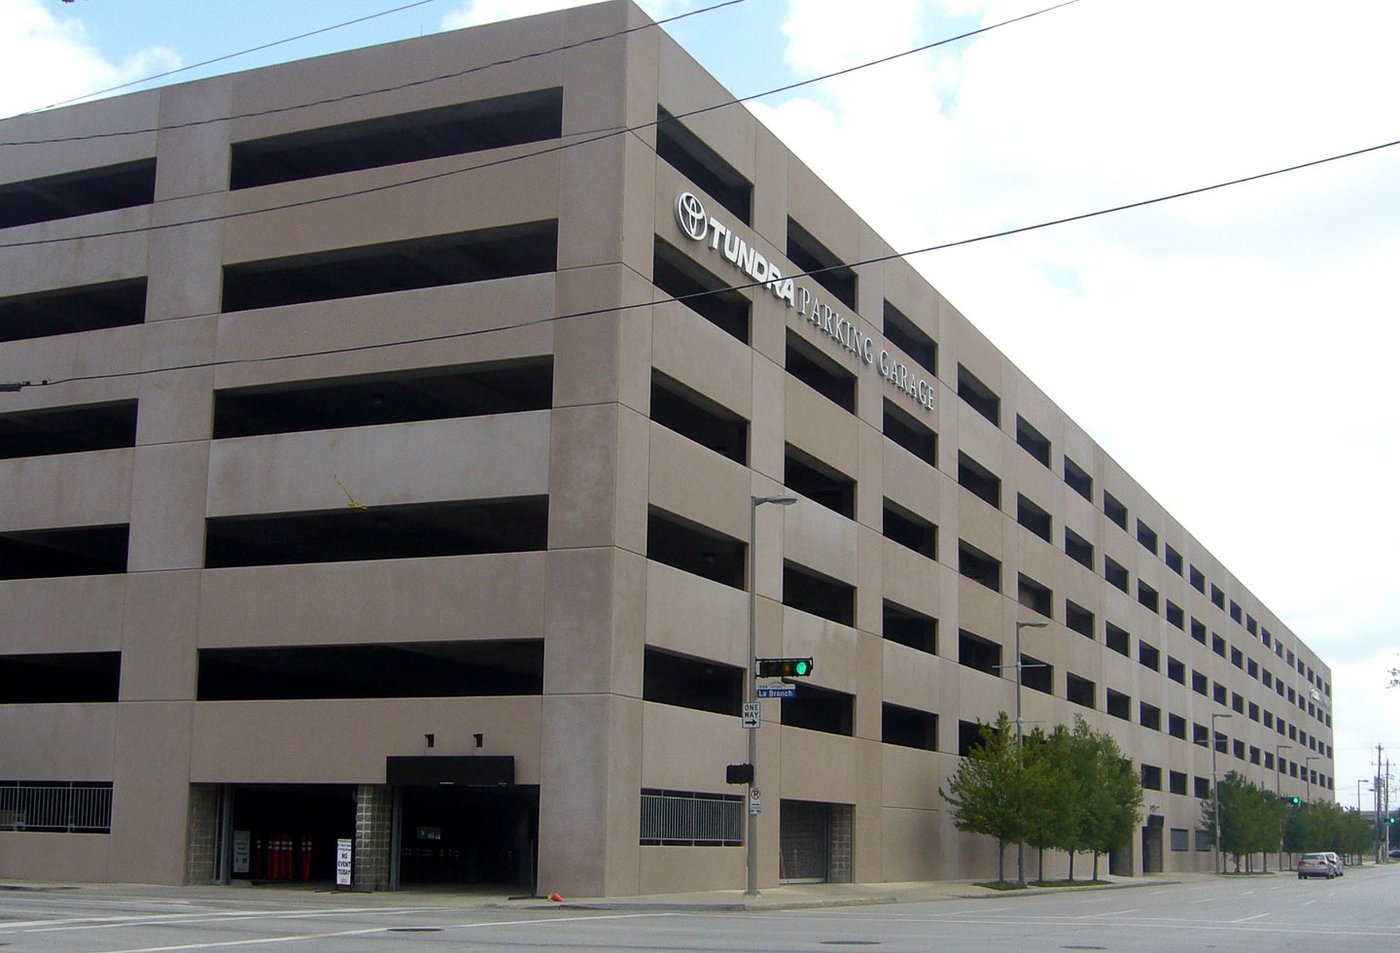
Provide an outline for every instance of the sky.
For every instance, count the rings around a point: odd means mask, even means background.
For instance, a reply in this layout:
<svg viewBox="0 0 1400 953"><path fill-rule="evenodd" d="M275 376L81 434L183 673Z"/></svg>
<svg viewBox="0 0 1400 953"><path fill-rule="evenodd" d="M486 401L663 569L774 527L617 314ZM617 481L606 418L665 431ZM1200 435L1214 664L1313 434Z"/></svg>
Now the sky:
<svg viewBox="0 0 1400 953"><path fill-rule="evenodd" d="M1400 775L1400 689L1387 689L1387 670L1400 664L1400 505L1386 503L1400 468L1400 406L1393 379L1400 334L1394 283L1400 272L1400 150L1400 145L1244 184L1079 222L916 256L910 260L932 283L1332 668L1337 801L1368 804L1377 742L1390 749ZM898 250L911 250L1182 192L1400 140L1394 107L1400 87L1400 4L1388 0L1080 0L1068 6L930 51L752 103L749 107ZM174 69L159 85L572 5L564 0L342 0L334 5L273 3L205 4L174 0L0 0L0 116L41 108ZM667 28L732 94L745 96L950 37L1053 5L1054 0L744 0ZM644 0L640 5L656 18L693 10L715 0ZM268 49L200 64L274 42Z"/></svg>

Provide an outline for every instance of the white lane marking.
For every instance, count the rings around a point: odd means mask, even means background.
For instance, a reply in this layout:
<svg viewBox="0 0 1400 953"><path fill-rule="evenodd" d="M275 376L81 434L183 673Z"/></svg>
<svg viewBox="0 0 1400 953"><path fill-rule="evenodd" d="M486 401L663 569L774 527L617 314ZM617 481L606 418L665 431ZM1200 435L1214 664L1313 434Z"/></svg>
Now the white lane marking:
<svg viewBox="0 0 1400 953"><path fill-rule="evenodd" d="M1229 922L1236 923L1245 923L1265 918L1273 915L1270 913L1262 913L1253 916L1235 919L1235 920Z"/></svg>
<svg viewBox="0 0 1400 953"><path fill-rule="evenodd" d="M357 936L388 932L390 927L376 927L353 930L338 931L202 943L195 943L154 947L126 948L102 951L97 953L171 953L175 951L217 949L230 947L273 944L340 937ZM458 929L476 929L499 926L527 926L589 920L607 920L674 916L668 912L657 913L620 914L591 917L585 916L544 919L482 922L445 925L439 928L444 931Z"/></svg>
<svg viewBox="0 0 1400 953"><path fill-rule="evenodd" d="M387 928L380 927L357 930L294 935L205 943L199 943L153 947L134 948L106 951L101 953L172 953L172 951L213 949L227 947L257 945L370 934L384 932Z"/></svg>
<svg viewBox="0 0 1400 953"><path fill-rule="evenodd" d="M338 915L361 915L379 913L390 915L402 915L420 911L430 912L454 909L450 907L405 907L401 908L336 908L313 911L304 910L287 912L244 910L202 914L186 913L93 916L10 922L0 922L0 935L13 932L54 932L66 930L99 929L133 926L209 922L254 918L283 919L299 919Z"/></svg>

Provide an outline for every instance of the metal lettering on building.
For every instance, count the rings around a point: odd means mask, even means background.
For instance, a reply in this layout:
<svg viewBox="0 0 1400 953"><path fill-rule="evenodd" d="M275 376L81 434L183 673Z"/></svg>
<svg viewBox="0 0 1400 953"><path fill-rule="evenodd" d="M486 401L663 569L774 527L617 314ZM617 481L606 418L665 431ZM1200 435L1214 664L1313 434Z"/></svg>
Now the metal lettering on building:
<svg viewBox="0 0 1400 953"><path fill-rule="evenodd" d="M692 241L703 243L790 308L794 308L816 330L832 339L867 365L876 366L886 382L926 409L933 410L935 390L933 383L918 374L915 369L895 358L885 349L876 350L873 339L862 331L856 323L816 297L809 287L796 285L793 278L783 276L779 268L726 224L707 213L701 200L691 192L682 192L678 196L674 207L679 230Z"/></svg>

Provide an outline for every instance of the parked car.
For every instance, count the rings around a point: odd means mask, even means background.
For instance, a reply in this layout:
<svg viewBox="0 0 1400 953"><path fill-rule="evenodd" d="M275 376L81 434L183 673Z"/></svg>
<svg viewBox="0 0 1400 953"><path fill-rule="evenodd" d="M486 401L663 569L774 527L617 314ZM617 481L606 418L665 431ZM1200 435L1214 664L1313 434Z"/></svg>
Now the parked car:
<svg viewBox="0 0 1400 953"><path fill-rule="evenodd" d="M1297 868L1297 875L1299 879L1314 877L1323 877L1327 879L1333 879L1336 875L1335 869L1325 853L1305 853L1299 860Z"/></svg>
<svg viewBox="0 0 1400 953"><path fill-rule="evenodd" d="M1388 854L1389 858L1394 859L1400 859L1400 849L1393 849Z"/></svg>
<svg viewBox="0 0 1400 953"><path fill-rule="evenodd" d="M1324 852L1328 860L1333 866L1335 875L1339 877L1344 875L1345 864L1341 857L1334 852Z"/></svg>

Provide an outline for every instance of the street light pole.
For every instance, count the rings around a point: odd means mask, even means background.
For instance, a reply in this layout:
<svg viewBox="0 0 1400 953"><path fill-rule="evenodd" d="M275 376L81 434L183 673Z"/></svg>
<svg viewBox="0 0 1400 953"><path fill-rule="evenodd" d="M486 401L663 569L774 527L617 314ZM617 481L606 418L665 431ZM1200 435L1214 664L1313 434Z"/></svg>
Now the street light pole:
<svg viewBox="0 0 1400 953"><path fill-rule="evenodd" d="M1288 744L1277 744L1275 748L1276 795L1281 798L1281 785L1280 781L1281 765L1281 751L1287 749L1291 750L1292 745ZM1280 872L1283 870L1283 833L1280 829L1279 851L1278 858L1278 868Z"/></svg>
<svg viewBox="0 0 1400 953"><path fill-rule="evenodd" d="M746 701L757 704L757 648L756 625L757 600L756 595L756 551L757 511L760 506L769 503L786 506L797 502L797 497L790 494L751 496L748 579L749 598L748 615L748 669L746 681ZM748 819L746 845L746 898L759 898L758 877L758 815L750 805ZM757 787L757 728L747 730L747 758L754 776L752 786Z"/></svg>
<svg viewBox="0 0 1400 953"><path fill-rule="evenodd" d="M1210 717L1211 731L1212 794L1215 802L1215 851L1214 864L1216 873L1221 873L1220 858L1223 835L1223 814L1222 803L1217 778L1216 756L1218 747L1217 731L1215 726L1218 719L1232 717L1232 713L1212 713Z"/></svg>
<svg viewBox="0 0 1400 953"><path fill-rule="evenodd" d="M1022 698L1022 677L1021 632L1022 628L1044 628L1048 626L1047 621L1016 621L1015 626L1015 658L1014 667L1016 675L1015 686L1015 720L1018 757L1023 757ZM1018 841L1017 848L1017 865L1018 883L1024 884L1024 845Z"/></svg>
<svg viewBox="0 0 1400 953"><path fill-rule="evenodd" d="M1309 769L1308 765L1314 760L1321 760L1318 756L1305 756L1304 765L1305 795L1305 801L1310 803L1311 799L1310 790L1311 786L1310 782Z"/></svg>

